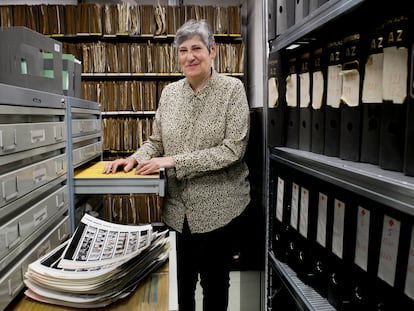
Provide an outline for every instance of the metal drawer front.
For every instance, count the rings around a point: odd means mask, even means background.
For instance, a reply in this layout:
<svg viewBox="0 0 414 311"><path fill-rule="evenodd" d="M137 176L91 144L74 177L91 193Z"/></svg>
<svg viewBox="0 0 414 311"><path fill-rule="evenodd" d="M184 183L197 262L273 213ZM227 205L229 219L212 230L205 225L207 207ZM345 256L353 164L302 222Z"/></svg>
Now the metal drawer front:
<svg viewBox="0 0 414 311"><path fill-rule="evenodd" d="M67 159L65 154L64 154L48 159L2 175L0 175L0 207L5 205L39 187L49 182L58 177L67 173Z"/></svg>
<svg viewBox="0 0 414 311"><path fill-rule="evenodd" d="M58 246L69 237L70 224L69 223L69 217L67 216L60 221L57 225L46 233L44 238L39 241L34 247L30 247L28 251L24 257L10 269L6 273L0 280L0 309L3 310L20 292L24 287L23 278L24 280L24 275L27 270L28 265Z"/></svg>
<svg viewBox="0 0 414 311"><path fill-rule="evenodd" d="M4 257L10 251L16 247L36 230L46 224L50 218L54 216L59 210L68 205L68 187L64 186L40 201L16 217L0 227L0 259Z"/></svg>
<svg viewBox="0 0 414 311"><path fill-rule="evenodd" d="M101 149L101 142L96 142L96 143L83 147L73 150L73 164L75 167L80 164L86 161L94 158L101 154L102 150Z"/></svg>
<svg viewBox="0 0 414 311"><path fill-rule="evenodd" d="M72 135L75 136L82 134L92 133L97 132L101 130L101 120L99 119L79 119L75 120L72 120Z"/></svg>
<svg viewBox="0 0 414 311"><path fill-rule="evenodd" d="M0 155L12 153L49 145L64 141L66 136L66 130L64 122L50 122L48 123L34 123L16 124L0 125Z"/></svg>

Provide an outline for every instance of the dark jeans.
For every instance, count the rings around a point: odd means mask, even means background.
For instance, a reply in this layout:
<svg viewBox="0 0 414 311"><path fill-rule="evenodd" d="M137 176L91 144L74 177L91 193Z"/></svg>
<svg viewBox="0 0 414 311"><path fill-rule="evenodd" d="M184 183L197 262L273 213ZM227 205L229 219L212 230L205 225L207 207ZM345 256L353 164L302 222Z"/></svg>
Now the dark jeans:
<svg viewBox="0 0 414 311"><path fill-rule="evenodd" d="M233 253L231 224L208 233L198 234L191 234L187 221L184 222L183 234L177 233L178 295L179 311L195 311L195 291L199 273L200 277L200 284L203 290L203 311L226 311L228 306L229 276Z"/></svg>

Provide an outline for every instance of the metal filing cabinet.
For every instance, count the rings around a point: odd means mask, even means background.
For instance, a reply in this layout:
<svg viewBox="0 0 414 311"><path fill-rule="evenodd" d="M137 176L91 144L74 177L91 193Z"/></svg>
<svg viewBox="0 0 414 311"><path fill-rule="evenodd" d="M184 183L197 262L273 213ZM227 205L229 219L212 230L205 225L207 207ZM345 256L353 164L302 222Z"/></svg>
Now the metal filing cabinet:
<svg viewBox="0 0 414 311"><path fill-rule="evenodd" d="M71 231L73 232L76 226L75 215L77 197L75 196L73 176L75 169L89 162L101 160L102 154L102 139L101 116L101 109L98 103L81 99L74 97L67 96L65 99L67 111L67 132L70 133L71 139L68 140L68 161L70 164L68 174L70 197L70 209Z"/></svg>
<svg viewBox="0 0 414 311"><path fill-rule="evenodd" d="M8 305L11 301L24 288L23 277L28 264L69 237L70 232L68 212L69 208L68 166L67 145L66 106L63 95L54 94L6 84L0 84L0 276L0 310Z"/></svg>

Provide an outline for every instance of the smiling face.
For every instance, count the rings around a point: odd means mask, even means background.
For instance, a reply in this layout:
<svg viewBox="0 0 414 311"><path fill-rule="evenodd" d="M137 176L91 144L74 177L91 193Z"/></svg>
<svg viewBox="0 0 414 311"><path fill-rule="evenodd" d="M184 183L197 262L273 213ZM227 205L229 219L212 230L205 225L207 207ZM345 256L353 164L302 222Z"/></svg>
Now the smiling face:
<svg viewBox="0 0 414 311"><path fill-rule="evenodd" d="M183 74L187 77L191 84L196 83L194 84L200 83L210 76L212 64L213 60L216 55L216 45L213 43L209 51L199 36L196 35L188 39L183 42L178 47L178 60Z"/></svg>

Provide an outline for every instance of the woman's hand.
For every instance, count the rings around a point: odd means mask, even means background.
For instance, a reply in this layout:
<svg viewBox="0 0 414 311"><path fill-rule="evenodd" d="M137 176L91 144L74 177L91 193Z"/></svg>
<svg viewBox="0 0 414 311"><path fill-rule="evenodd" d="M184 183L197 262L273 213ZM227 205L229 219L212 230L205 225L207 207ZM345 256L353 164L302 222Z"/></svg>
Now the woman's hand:
<svg viewBox="0 0 414 311"><path fill-rule="evenodd" d="M115 173L122 167L123 167L123 171L126 172L130 171L137 163L137 162L134 158L130 157L122 159L117 159L106 164L104 169L103 172L105 174Z"/></svg>
<svg viewBox="0 0 414 311"><path fill-rule="evenodd" d="M140 174L144 175L152 173L157 170L161 168L171 168L175 167L175 162L173 158L171 157L156 157L149 160L143 161L139 163L135 171L135 174Z"/></svg>

